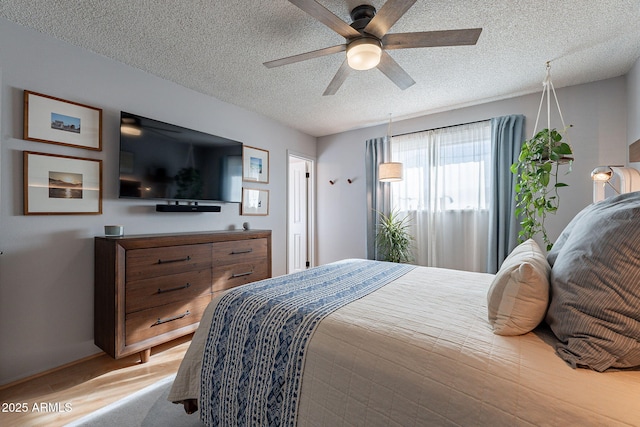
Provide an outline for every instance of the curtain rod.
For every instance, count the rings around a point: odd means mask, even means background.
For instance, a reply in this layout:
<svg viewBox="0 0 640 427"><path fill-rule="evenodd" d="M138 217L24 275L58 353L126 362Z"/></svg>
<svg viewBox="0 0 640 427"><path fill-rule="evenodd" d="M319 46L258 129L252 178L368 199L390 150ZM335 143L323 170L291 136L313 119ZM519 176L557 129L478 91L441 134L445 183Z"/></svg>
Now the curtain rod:
<svg viewBox="0 0 640 427"><path fill-rule="evenodd" d="M438 127L434 128L415 131L403 133L403 134L392 135L392 137L396 136L401 136L418 133L423 132L432 131L449 128L458 126L462 126L472 124L478 123L486 121L490 121L492 119L485 119L481 120L478 120L464 123L445 126Z"/></svg>

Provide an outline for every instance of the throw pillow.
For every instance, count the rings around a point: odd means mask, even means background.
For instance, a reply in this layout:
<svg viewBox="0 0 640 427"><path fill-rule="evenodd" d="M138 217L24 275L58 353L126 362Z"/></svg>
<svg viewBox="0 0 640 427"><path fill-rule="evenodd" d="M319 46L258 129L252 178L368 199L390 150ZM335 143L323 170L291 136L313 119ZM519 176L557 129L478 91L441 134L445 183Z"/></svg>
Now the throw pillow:
<svg viewBox="0 0 640 427"><path fill-rule="evenodd" d="M550 268L544 254L533 239L529 239L514 249L505 260L493 280L487 295L488 311L488 318L495 334L502 335L520 335L531 331L544 319L549 299L549 284L548 279Z"/></svg>

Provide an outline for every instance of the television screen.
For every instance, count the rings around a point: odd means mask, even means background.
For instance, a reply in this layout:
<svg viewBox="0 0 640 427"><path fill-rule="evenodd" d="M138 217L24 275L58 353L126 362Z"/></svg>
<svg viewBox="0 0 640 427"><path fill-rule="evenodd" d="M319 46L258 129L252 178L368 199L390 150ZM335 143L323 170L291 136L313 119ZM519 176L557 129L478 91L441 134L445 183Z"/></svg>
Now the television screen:
<svg viewBox="0 0 640 427"><path fill-rule="evenodd" d="M242 192L242 143L221 137L154 120L125 112L121 112L119 182L119 198L160 199L174 201L202 201L241 202Z"/></svg>

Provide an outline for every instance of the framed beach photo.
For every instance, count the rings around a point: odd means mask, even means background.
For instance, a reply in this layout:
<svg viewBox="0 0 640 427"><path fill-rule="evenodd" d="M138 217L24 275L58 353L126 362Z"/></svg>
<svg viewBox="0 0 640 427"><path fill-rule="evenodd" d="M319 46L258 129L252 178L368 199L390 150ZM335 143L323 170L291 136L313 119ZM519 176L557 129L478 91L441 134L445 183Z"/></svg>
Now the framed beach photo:
<svg viewBox="0 0 640 427"><path fill-rule="evenodd" d="M268 215L269 207L269 190L246 188L242 188L242 206L241 215L247 215L264 216Z"/></svg>
<svg viewBox="0 0 640 427"><path fill-rule="evenodd" d="M24 95L24 139L26 140L56 144L99 151L102 149L102 110L97 108L45 95L25 90Z"/></svg>
<svg viewBox="0 0 640 427"><path fill-rule="evenodd" d="M263 183L269 183L269 152L266 150L256 148L244 145L243 148L243 181L247 181Z"/></svg>
<svg viewBox="0 0 640 427"><path fill-rule="evenodd" d="M24 215L79 214L102 214L102 161L91 159L25 151L23 155L24 169Z"/></svg>

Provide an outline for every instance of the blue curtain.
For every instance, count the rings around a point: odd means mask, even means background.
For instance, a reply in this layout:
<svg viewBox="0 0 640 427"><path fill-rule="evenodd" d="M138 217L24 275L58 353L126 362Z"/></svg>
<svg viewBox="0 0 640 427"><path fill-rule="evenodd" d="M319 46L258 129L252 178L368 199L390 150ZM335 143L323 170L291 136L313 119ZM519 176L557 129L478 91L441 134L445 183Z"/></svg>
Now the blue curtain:
<svg viewBox="0 0 640 427"><path fill-rule="evenodd" d="M517 245L517 238L520 227L519 220L515 216L515 194L516 176L510 172L510 166L517 161L523 141L524 115L510 115L491 119L492 131L492 180L491 184L492 204L489 210L489 251L487 263L487 272L496 273L507 256Z"/></svg>
<svg viewBox="0 0 640 427"><path fill-rule="evenodd" d="M378 223L378 212L383 212L387 215L390 211L390 186L378 181L378 167L379 163L390 161L390 146L387 136L366 141L365 167L366 173L367 203L367 259L378 259L375 238Z"/></svg>

